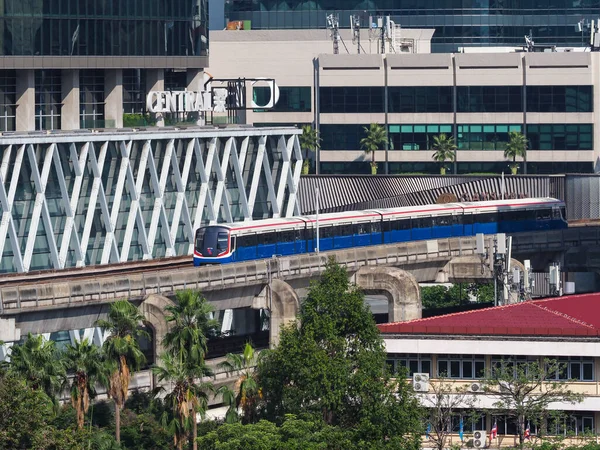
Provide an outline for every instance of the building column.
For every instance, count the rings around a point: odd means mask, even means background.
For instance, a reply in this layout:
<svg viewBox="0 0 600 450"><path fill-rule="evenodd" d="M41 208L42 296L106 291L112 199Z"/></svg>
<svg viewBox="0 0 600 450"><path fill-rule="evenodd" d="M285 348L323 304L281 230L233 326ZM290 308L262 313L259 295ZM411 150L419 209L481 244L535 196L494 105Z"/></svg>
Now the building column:
<svg viewBox="0 0 600 450"><path fill-rule="evenodd" d="M61 130L76 130L80 129L80 94L79 71L78 69L67 69L62 71L62 98L61 121Z"/></svg>
<svg viewBox="0 0 600 450"><path fill-rule="evenodd" d="M16 131L31 131L35 130L35 72L32 68L25 70L17 70L16 87Z"/></svg>
<svg viewBox="0 0 600 450"><path fill-rule="evenodd" d="M105 120L107 128L123 128L123 74L122 69L110 69L105 71Z"/></svg>
<svg viewBox="0 0 600 450"><path fill-rule="evenodd" d="M146 72L146 85L149 92L154 91L165 91L164 78L164 69L148 69ZM155 113L156 122L156 126L160 127L164 127L164 117L163 113Z"/></svg>
<svg viewBox="0 0 600 450"><path fill-rule="evenodd" d="M204 91L204 74L203 70L199 69L187 69L187 87L188 91L199 92ZM192 114L196 115L196 125L205 125L205 113L197 113L188 113L191 119Z"/></svg>

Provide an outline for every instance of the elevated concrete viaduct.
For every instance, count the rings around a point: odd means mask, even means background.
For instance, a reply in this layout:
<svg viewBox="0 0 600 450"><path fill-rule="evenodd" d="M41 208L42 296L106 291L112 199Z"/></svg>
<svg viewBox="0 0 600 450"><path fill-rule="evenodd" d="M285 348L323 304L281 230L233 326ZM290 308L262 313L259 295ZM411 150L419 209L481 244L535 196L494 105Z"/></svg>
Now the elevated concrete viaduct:
<svg viewBox="0 0 600 450"><path fill-rule="evenodd" d="M141 273L104 276L91 274L88 278L69 280L69 271L58 272L55 280L40 283L24 278L19 282L10 284L0 278L0 339L12 341L16 333L56 331L89 327L106 312L107 304L117 299L126 298L139 303L150 323L159 322L160 312L175 292L186 288L199 289L217 309L231 309L247 307L272 309L273 325L286 322L294 314L311 278L317 277L324 269L329 255L346 266L354 281L368 293L384 293L389 301L389 320L394 321L419 317L418 307L407 305L419 301L417 296L410 294L414 282L429 282L438 281L461 282L490 280L489 262L475 255L475 238L463 237L350 249L226 265L219 265L197 268L192 266L174 271L150 271ZM600 244L600 227L579 227L567 230L516 234L513 239L513 255L517 260L532 259L536 270L544 270L547 264L573 247L588 248ZM366 270L377 266L377 275ZM411 276L404 276L397 269L409 272ZM268 298L266 293L268 289L276 294ZM489 246L494 237L487 236ZM401 281L391 282L391 276Z"/></svg>

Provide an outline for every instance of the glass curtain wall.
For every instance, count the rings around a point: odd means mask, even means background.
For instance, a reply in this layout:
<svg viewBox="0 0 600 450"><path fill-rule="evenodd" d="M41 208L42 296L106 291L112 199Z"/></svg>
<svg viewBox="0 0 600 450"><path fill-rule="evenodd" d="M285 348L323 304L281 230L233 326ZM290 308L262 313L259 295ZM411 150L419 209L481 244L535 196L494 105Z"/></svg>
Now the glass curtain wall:
<svg viewBox="0 0 600 450"><path fill-rule="evenodd" d="M61 124L62 92L62 79L60 70L37 70L35 73L35 97L36 109L35 124L36 130L49 130L60 129Z"/></svg>
<svg viewBox="0 0 600 450"><path fill-rule="evenodd" d="M81 0L4 0L0 5L0 55L92 56L206 56L208 52L208 11L207 0L125 0L113 1Z"/></svg>
<svg viewBox="0 0 600 450"><path fill-rule="evenodd" d="M579 32L576 25L582 18L597 21L599 0L392 0L285 0L281 1L265 0L228 0L225 4L225 19L232 21L250 21L252 29L311 28L326 28L326 14L335 11L339 14L341 23L348 24L349 15L359 15L363 27L368 27L369 16L388 15L404 28L435 28L432 43L433 51L454 51L461 46L524 46L524 35L532 33L536 44L573 46L580 45L589 39L589 31Z"/></svg>

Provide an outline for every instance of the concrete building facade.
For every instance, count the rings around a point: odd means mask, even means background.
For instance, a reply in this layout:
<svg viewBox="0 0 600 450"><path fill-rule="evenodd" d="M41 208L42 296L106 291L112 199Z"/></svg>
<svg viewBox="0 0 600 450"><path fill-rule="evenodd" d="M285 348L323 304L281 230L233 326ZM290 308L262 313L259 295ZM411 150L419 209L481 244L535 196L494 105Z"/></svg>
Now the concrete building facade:
<svg viewBox="0 0 600 450"><path fill-rule="evenodd" d="M211 31L212 54L209 71L219 77L257 76L267 73L278 81L281 94L279 104L272 110L251 109L238 119L257 126L314 124L322 139L320 152L309 157L318 160L318 173L370 173L369 158L361 149L360 140L364 135L364 127L374 122L385 126L389 137L388 150L376 151L374 157L380 164L379 173L439 173L440 165L432 160L434 136L444 133L453 136L458 147L456 164L450 164L449 169L458 173L509 173L508 162L503 156L510 130L525 133L529 143L526 164L521 164L520 173L583 173L594 172L600 151L600 138L596 119L600 106L599 53L591 52L430 53L433 30L403 30L404 46L394 53L379 54L378 41L370 41L368 33L363 29L360 46L347 30L341 30L340 54L333 54L332 42L326 30ZM260 87L248 94L260 99Z"/></svg>
<svg viewBox="0 0 600 450"><path fill-rule="evenodd" d="M518 442L517 424L514 418L496 405L499 399L492 386L486 390L485 384L494 368L506 364L524 367L529 363L536 362L544 368L544 360L556 361L559 365L555 372L545 374L548 384L554 381L568 383L568 390L582 395L581 402L553 401L548 406L547 411L565 412L559 419L532 417L527 418L532 436L541 435L576 437L587 434L597 435L600 430L600 397L598 393L600 366L600 312L598 308L598 293L532 301L405 322L379 325L388 355L388 363L392 369L406 368L412 379L415 374L425 374L428 381L415 387L423 406L432 405L440 394L433 386L444 382L453 389L461 389L474 397L467 407L458 405L451 426L452 442L461 442L458 435L461 416L464 422L464 440L468 441L476 430L487 431L488 438L493 425L497 424L498 438L489 441L489 446L515 446Z"/></svg>

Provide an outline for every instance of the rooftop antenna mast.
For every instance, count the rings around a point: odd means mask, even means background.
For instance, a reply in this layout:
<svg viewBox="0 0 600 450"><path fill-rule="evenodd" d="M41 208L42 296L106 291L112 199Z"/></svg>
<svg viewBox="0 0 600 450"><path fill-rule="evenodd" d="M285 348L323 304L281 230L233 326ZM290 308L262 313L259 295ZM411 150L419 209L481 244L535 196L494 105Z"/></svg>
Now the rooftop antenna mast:
<svg viewBox="0 0 600 450"><path fill-rule="evenodd" d="M359 54L361 53L360 32L360 17L356 15L350 15L350 27L352 31L352 41L354 45L357 45L357 53Z"/></svg>
<svg viewBox="0 0 600 450"><path fill-rule="evenodd" d="M333 41L333 54L339 54L339 42L340 38L339 31L339 16L336 14L329 14L326 19L327 21L327 27L331 33L331 37Z"/></svg>

